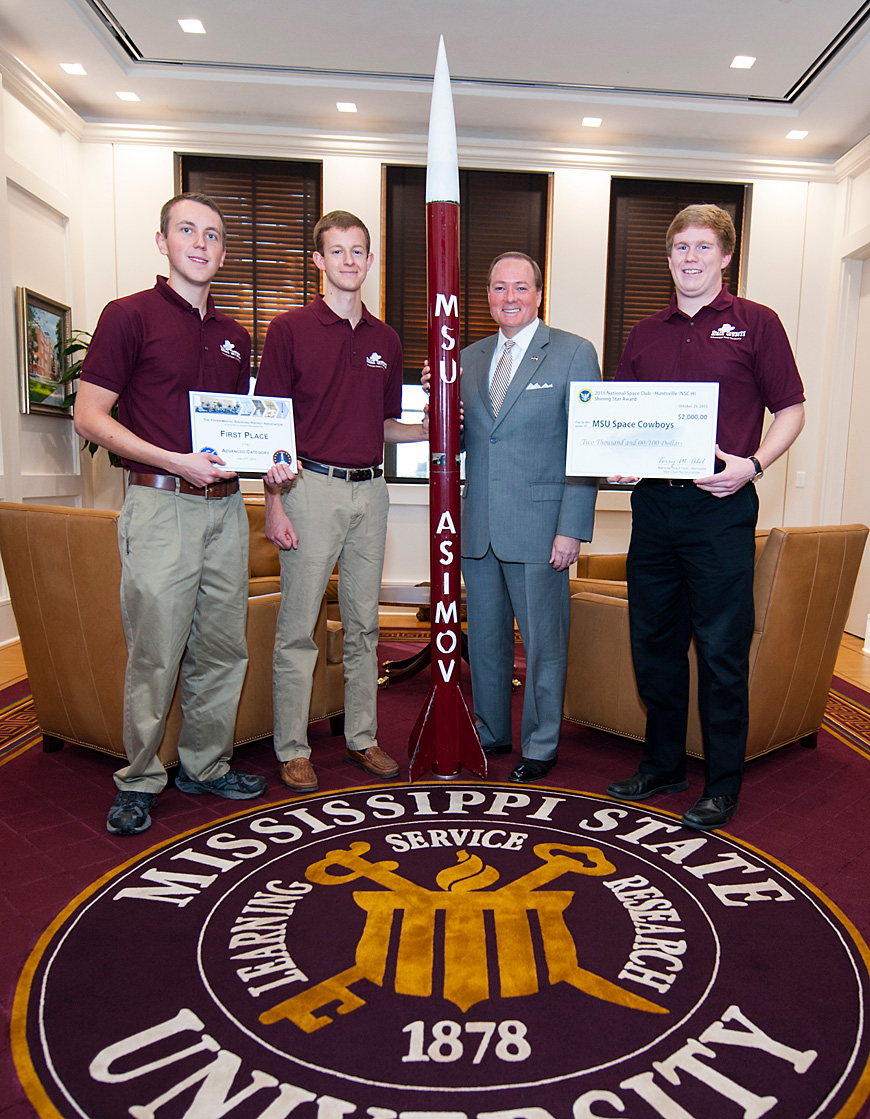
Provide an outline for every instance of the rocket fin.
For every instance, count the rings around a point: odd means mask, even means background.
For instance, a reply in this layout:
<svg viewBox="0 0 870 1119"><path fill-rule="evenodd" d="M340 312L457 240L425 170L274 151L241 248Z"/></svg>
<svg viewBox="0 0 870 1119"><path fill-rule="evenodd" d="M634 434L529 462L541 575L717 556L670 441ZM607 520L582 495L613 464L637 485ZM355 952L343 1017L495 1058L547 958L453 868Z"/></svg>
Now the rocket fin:
<svg viewBox="0 0 870 1119"><path fill-rule="evenodd" d="M409 742L410 770L409 777L412 782L434 766L436 753L436 739L434 723L434 714L437 689L432 688L412 731Z"/></svg>
<svg viewBox="0 0 870 1119"><path fill-rule="evenodd" d="M439 684L432 690L412 732L409 743L410 765L410 780L416 780L431 768L438 776L449 777L458 774L463 765L481 778L486 778L487 762L469 711L459 687Z"/></svg>
<svg viewBox="0 0 870 1119"><path fill-rule="evenodd" d="M459 761L468 769L484 780L487 775L487 761L475 726L459 687L457 686L455 692L460 707L457 720L457 734Z"/></svg>

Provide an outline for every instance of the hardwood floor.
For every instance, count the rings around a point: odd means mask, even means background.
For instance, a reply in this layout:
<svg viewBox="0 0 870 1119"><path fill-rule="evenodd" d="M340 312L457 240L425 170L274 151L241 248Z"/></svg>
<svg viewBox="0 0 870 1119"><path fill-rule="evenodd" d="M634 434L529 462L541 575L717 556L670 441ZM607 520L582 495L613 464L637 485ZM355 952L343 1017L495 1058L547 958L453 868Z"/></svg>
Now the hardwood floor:
<svg viewBox="0 0 870 1119"><path fill-rule="evenodd" d="M837 660L835 671L837 676L865 690L870 692L870 654L862 652L863 644L863 639L849 634L844 634Z"/></svg>
<svg viewBox="0 0 870 1119"><path fill-rule="evenodd" d="M870 654L862 653L863 643L862 639L848 634L844 634L837 660L835 671L839 677L865 690L870 692ZM19 642L16 641L0 647L0 689L12 684L27 676ZM384 626L413 629L418 625L414 613L410 611L406 614L382 615L381 621ZM424 633L427 627L421 627Z"/></svg>
<svg viewBox="0 0 870 1119"><path fill-rule="evenodd" d="M27 675L19 641L15 641L0 647L0 688L4 688L18 681Z"/></svg>

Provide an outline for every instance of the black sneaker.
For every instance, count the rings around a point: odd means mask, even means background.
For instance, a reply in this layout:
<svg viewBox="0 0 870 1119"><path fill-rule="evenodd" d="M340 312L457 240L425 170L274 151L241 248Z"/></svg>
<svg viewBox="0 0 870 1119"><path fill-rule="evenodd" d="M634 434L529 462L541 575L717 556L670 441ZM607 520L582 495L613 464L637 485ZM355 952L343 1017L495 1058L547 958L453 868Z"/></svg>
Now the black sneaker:
<svg viewBox="0 0 870 1119"><path fill-rule="evenodd" d="M128 835L139 834L151 826L150 810L157 799L157 794L132 791L120 791L117 796L109 812L106 827L109 832L116 835Z"/></svg>
<svg viewBox="0 0 870 1119"><path fill-rule="evenodd" d="M185 793L199 794L210 793L228 799L250 799L261 795L266 791L267 782L265 777L247 773L232 768L220 777L208 782L201 782L191 778L180 765L175 781L176 788Z"/></svg>

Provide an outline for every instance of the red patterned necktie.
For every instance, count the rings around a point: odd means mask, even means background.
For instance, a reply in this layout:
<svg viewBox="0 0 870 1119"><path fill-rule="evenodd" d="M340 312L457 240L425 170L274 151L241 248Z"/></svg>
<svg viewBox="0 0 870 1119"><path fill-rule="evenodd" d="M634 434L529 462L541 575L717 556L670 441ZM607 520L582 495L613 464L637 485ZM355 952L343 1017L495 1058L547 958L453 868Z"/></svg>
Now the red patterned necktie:
<svg viewBox="0 0 870 1119"><path fill-rule="evenodd" d="M512 355L511 351L515 343L513 339L507 339L493 377L490 389L491 401L494 415L497 417L511 378Z"/></svg>

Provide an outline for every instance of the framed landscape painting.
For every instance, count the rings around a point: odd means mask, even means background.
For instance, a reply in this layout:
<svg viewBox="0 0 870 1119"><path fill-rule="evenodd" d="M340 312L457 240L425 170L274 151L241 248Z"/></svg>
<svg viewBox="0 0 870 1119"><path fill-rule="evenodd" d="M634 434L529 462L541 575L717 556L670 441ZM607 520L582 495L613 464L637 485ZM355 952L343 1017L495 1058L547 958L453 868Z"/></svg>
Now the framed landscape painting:
<svg viewBox="0 0 870 1119"><path fill-rule="evenodd" d="M20 379L20 409L24 414L39 413L71 416L71 407L65 403L70 387L62 381L65 365L64 351L70 340L70 307L19 286L17 290Z"/></svg>

